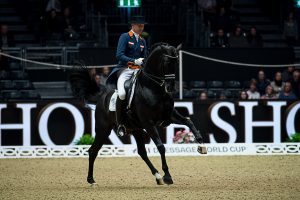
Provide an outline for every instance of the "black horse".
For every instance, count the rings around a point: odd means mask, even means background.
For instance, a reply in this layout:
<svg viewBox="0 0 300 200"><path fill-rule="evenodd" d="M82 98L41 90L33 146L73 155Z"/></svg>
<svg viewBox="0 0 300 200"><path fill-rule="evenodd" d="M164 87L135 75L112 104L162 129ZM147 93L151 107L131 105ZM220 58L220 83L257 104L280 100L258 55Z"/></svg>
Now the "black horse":
<svg viewBox="0 0 300 200"><path fill-rule="evenodd" d="M135 89L135 94L132 100L131 107L126 113L126 124L127 132L133 135L137 143L138 153L148 166L155 177L158 184L172 184L173 180L169 172L165 156L165 148L159 136L157 128L160 126L164 127L172 123L183 124L188 126L192 131L197 141L201 144L203 144L203 140L201 134L195 127L191 120L180 115L174 108L174 101L171 93L174 88L175 76L175 72L178 66L178 56L179 46L177 49L164 43L156 44L147 59L143 68L137 73L137 77ZM93 173L94 163L99 151L112 130L116 128L115 116L115 112L109 111L109 102L115 90L107 89L98 94L95 115L95 119L96 125L95 129L96 135L95 140L89 150L89 165L87 181L91 184L95 184ZM143 138L143 133L148 134L157 147L161 156L162 168L165 174L162 178L149 159L145 147L145 142ZM207 153L204 145L199 145L198 149L199 153ZM78 79L71 76L71 82L74 90L74 85L78 84ZM88 84L85 84L86 90L80 93L91 93L91 88L88 89Z"/></svg>

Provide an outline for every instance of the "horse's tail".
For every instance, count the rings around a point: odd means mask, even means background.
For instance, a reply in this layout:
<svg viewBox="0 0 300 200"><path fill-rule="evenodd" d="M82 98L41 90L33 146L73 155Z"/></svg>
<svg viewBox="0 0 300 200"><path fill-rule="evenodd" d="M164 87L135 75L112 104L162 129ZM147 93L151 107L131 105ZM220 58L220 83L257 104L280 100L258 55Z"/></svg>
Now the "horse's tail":
<svg viewBox="0 0 300 200"><path fill-rule="evenodd" d="M93 103L97 103L98 95L99 95L107 89L104 87L100 89L97 85L94 79L94 75L90 75L90 70L83 66L80 67L76 68L74 68L70 74L69 79L74 97L81 99L81 100L86 101Z"/></svg>

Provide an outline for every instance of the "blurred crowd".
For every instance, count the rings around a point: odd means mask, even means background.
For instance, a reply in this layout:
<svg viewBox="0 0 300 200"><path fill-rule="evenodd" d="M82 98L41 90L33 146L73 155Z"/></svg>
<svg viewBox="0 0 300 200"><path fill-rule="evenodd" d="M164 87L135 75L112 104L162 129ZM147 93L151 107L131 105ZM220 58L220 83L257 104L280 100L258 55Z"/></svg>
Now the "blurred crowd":
<svg viewBox="0 0 300 200"><path fill-rule="evenodd" d="M263 47L263 39L261 35L259 30L254 25L248 30L244 28L240 22L240 18L239 13L232 9L232 0L201 0L197 2L204 11L204 23L209 27L211 31L210 38L211 47L219 47L223 48L230 47L238 47L245 48L249 47L256 48ZM292 12L288 14L287 18L284 22L283 30L283 37L290 46L296 45L299 40L298 22L295 18Z"/></svg>
<svg viewBox="0 0 300 200"><path fill-rule="evenodd" d="M228 48L228 47L243 48L249 48L263 47L263 39L257 27L253 26L248 30L244 29L240 21L239 13L235 12L232 8L232 0L197 0L198 6L203 9L204 21L206 25L210 27L211 31L211 47ZM43 11L40 16L39 23L39 37L41 41L56 40L69 40L79 38L79 31L84 29L85 23L79 19L80 13L77 0L46 0L42 2ZM300 99L300 71L291 66L284 71L279 71L272 75L266 75L263 69L259 71L257 77L250 80L248 87L244 90L240 91L239 99L243 100L246 99ZM289 13L283 24L283 36L291 47L299 40L298 22L293 13ZM15 46L14 35L9 31L9 27L5 24L0 24L0 49ZM105 85L105 82L110 72L110 68L105 67L98 71L95 69L90 70L91 76L95 81L101 90ZM0 55L0 78L9 67L8 59ZM201 92L198 98L203 101L208 98L207 92ZM219 99L227 99L225 94L221 93ZM30 5L27 10L26 6L24 9L30 12ZM28 4L28 1L24 1L24 6ZM24 16L29 14L25 12Z"/></svg>
<svg viewBox="0 0 300 200"><path fill-rule="evenodd" d="M84 24L80 24L80 20L78 19L79 13L78 5L76 1L60 0L49 0L47 4L45 9L45 13L40 17L40 38L43 43L43 40L63 40L76 39L79 37L78 30L84 28Z"/></svg>
<svg viewBox="0 0 300 200"><path fill-rule="evenodd" d="M253 100L264 99L295 100L300 100L300 71L295 69L295 67L291 66L284 70L283 72L279 71L275 73L271 80L267 78L266 74L263 70L259 70L256 78L251 79L247 84L246 89L239 92L239 100ZM198 98L200 100L207 100L208 96L206 91L201 91ZM219 97L220 101L221 100L227 99L226 95L222 92Z"/></svg>
<svg viewBox="0 0 300 200"><path fill-rule="evenodd" d="M225 33L224 29L219 27L216 33L211 33L211 47L217 47L224 48L228 47L237 48L259 48L263 47L263 42L262 37L258 32L256 27L254 26L251 27L248 33L246 33L243 29L241 25L237 25L234 30L232 34L228 33Z"/></svg>
<svg viewBox="0 0 300 200"><path fill-rule="evenodd" d="M89 70L89 73L92 80L94 80L97 85L99 89L99 91L105 88L106 82L107 79L111 71L109 67L105 67L101 68L93 68Z"/></svg>
<svg viewBox="0 0 300 200"><path fill-rule="evenodd" d="M86 22L83 18L82 8L80 6L79 0L46 0L40 1L38 5L32 4L31 0L18 0L18 10L24 20L28 22L28 26L34 26L31 21L37 20L39 25L38 30L33 29L40 40L42 44L50 40L72 40L80 38L80 31L86 29ZM263 38L258 28L254 25L246 30L244 25L240 23L240 17L238 12L233 9L232 0L197 0L197 6L203 10L203 21L211 29L210 40L210 46L223 48L230 47L263 47ZM288 45L293 46L299 41L299 23L292 12L286 16L286 20L283 22L282 33L283 38L285 38ZM9 32L7 40L2 32L1 35L0 46L13 46L13 35ZM104 8L100 11L104 13L105 7L103 4L111 6L108 0L101 2L94 0L88 0L89 4L92 4L95 8L100 7ZM29 19L32 11L33 14L33 6L38 8L43 11L39 15L39 19ZM189 3L193 1L181 0L182 3ZM9 29L8 25L3 24L8 31ZM152 1L145 1L146 4ZM111 4L115 6L115 1ZM165 0L164 2L169 2Z"/></svg>

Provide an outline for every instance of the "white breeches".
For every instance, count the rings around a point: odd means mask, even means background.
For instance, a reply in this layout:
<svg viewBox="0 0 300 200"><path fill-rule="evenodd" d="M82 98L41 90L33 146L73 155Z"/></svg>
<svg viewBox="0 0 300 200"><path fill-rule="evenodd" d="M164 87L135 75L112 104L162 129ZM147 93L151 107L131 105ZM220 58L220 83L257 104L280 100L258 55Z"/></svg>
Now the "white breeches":
<svg viewBox="0 0 300 200"><path fill-rule="evenodd" d="M126 97L126 93L125 89L124 84L126 80L130 79L130 78L134 72L134 74L136 74L138 70L139 69L133 69L127 68L123 70L120 75L117 82L118 95L121 100L124 100Z"/></svg>

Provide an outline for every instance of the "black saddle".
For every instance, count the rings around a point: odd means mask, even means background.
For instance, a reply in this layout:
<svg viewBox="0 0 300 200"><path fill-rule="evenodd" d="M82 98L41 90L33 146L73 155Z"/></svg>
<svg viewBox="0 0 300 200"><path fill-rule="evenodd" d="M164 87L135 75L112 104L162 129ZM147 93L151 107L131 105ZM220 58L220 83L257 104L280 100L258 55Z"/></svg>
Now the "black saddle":
<svg viewBox="0 0 300 200"><path fill-rule="evenodd" d="M134 76L133 75L129 78L131 79L126 80L124 84L124 87L127 95L127 92L129 92L129 89L130 91L133 85Z"/></svg>
<svg viewBox="0 0 300 200"><path fill-rule="evenodd" d="M132 91L135 77L132 73L132 77L131 75L130 79L126 80L124 84L124 86L126 93L126 100L128 104L129 104L131 93L135 91ZM138 71L136 75L137 76L140 71Z"/></svg>
<svg viewBox="0 0 300 200"><path fill-rule="evenodd" d="M108 88L114 90L112 89L117 89L117 81L121 72L121 69L119 72L115 73L115 78L113 78L106 82L106 85ZM133 73L130 78L131 79L126 80L124 84L124 87L127 95L128 90L132 87L133 83L133 77L134 79Z"/></svg>

